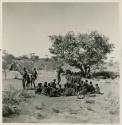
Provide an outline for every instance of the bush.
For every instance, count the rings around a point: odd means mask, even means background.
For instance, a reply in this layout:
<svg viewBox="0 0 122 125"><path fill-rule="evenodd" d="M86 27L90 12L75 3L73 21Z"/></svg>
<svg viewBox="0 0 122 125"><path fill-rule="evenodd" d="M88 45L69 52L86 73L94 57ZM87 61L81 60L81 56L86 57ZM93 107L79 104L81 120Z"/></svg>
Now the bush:
<svg viewBox="0 0 122 125"><path fill-rule="evenodd" d="M12 114L19 114L21 110L21 108L19 106L15 105L7 104L3 104L3 114L4 118L6 116L8 116Z"/></svg>
<svg viewBox="0 0 122 125"><path fill-rule="evenodd" d="M99 72L93 73L92 76L99 79L106 79L110 78L114 79L118 77L118 73L114 72L105 71L101 71Z"/></svg>
<svg viewBox="0 0 122 125"><path fill-rule="evenodd" d="M20 103L21 99L20 95L20 91L17 90L10 86L9 90L5 91L3 91L3 104L8 104L15 105L16 103L16 105Z"/></svg>
<svg viewBox="0 0 122 125"><path fill-rule="evenodd" d="M31 98L35 96L35 95L26 90L22 90L20 94L21 98Z"/></svg>
<svg viewBox="0 0 122 125"><path fill-rule="evenodd" d="M19 103L25 100L25 98L32 98L34 95L25 90L18 90L14 89L11 85L10 87L7 91L3 91L3 101L2 99L3 105L2 109L3 115L3 116L7 116L6 117L13 114L18 114L21 110L21 108L19 104L21 104Z"/></svg>
<svg viewBox="0 0 122 125"><path fill-rule="evenodd" d="M20 91L17 90L10 86L9 90L5 91L3 91L3 106L2 110L3 112L3 116L8 116L12 114L18 114L21 110L20 105L19 107L19 103L23 100L22 99L20 96Z"/></svg>

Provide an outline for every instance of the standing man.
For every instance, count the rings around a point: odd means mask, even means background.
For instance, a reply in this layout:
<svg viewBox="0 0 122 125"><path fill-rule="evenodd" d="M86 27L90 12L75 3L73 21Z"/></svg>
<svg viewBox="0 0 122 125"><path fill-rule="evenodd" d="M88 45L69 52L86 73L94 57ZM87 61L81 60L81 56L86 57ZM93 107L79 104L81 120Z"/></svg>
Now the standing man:
<svg viewBox="0 0 122 125"><path fill-rule="evenodd" d="M36 68L35 67L32 74L33 78L33 83L35 89L35 80L37 79L38 75Z"/></svg>
<svg viewBox="0 0 122 125"><path fill-rule="evenodd" d="M59 69L58 67L57 74L57 79L58 83L57 81L58 85L61 81L61 73L63 73L63 69L60 67Z"/></svg>
<svg viewBox="0 0 122 125"><path fill-rule="evenodd" d="M22 82L23 89L26 89L26 85L27 77L27 72L25 66L24 69L22 70L24 70Z"/></svg>
<svg viewBox="0 0 122 125"><path fill-rule="evenodd" d="M36 68L34 68L33 73L33 75L36 81L38 74Z"/></svg>

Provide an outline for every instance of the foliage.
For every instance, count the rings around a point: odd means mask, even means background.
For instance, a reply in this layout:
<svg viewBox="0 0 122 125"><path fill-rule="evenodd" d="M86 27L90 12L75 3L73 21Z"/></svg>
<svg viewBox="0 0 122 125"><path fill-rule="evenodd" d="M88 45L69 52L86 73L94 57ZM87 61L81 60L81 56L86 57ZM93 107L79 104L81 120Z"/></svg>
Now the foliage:
<svg viewBox="0 0 122 125"><path fill-rule="evenodd" d="M34 67L35 67L39 70L56 70L56 68L60 66L61 64L62 66L62 62L56 59L54 58L56 57L51 57L53 58L48 58L48 60L46 59L40 59L34 63Z"/></svg>
<svg viewBox="0 0 122 125"><path fill-rule="evenodd" d="M7 76L7 70L12 62L14 58L15 60L15 58L12 54L8 54L6 51L4 54L3 52L2 61L2 68L5 76L5 80Z"/></svg>
<svg viewBox="0 0 122 125"><path fill-rule="evenodd" d="M24 67L26 68L29 73L32 73L33 67L34 69L34 65L33 61L26 59L22 59L24 60L13 60L13 61L9 70L12 70L17 71L22 75L23 75L23 71Z"/></svg>
<svg viewBox="0 0 122 125"><path fill-rule="evenodd" d="M105 79L110 78L114 79L114 78L118 77L118 73L107 71L102 71L94 73L91 75L96 78L101 78Z"/></svg>
<svg viewBox="0 0 122 125"><path fill-rule="evenodd" d="M29 59L27 55L24 55L16 58L19 60Z"/></svg>
<svg viewBox="0 0 122 125"><path fill-rule="evenodd" d="M8 67L12 62L14 58L15 60L15 57L11 54L9 54L5 53L7 54L3 55L2 60L2 67L4 70L8 69Z"/></svg>
<svg viewBox="0 0 122 125"><path fill-rule="evenodd" d="M14 89L11 85L7 91L3 91L3 97L2 101L3 105L2 109L3 113L3 116L7 117L8 116L13 114L17 114L21 112L21 108L20 104L23 100L24 102L26 98L31 98L35 96L33 94L28 92L29 91L19 90Z"/></svg>
<svg viewBox="0 0 122 125"><path fill-rule="evenodd" d="M9 90L3 92L3 109L2 107L3 111L3 116L8 116L12 114L18 114L19 113L21 109L20 110L19 104L22 100L20 96L20 92L19 91L14 89L14 88L10 86Z"/></svg>
<svg viewBox="0 0 122 125"><path fill-rule="evenodd" d="M21 111L20 107L16 105L17 106L13 105L9 104L10 105L6 104L3 104L3 116L6 117L12 114L19 114L20 110Z"/></svg>
<svg viewBox="0 0 122 125"><path fill-rule="evenodd" d="M113 45L108 42L109 40L107 37L101 34L96 31L93 31L88 34L89 33L81 34L82 33L74 34L76 33L72 32L73 31L69 32L65 35L64 36L60 35L54 35L50 36L50 40L53 42L52 47L48 50L50 50L50 53L54 54L56 57L61 59L70 65L75 67L81 69L82 72L85 72L85 68L88 66L93 67L91 66L95 66L93 65L99 66L99 64L103 63L106 58L107 58L107 54L108 54L112 51Z"/></svg>
<svg viewBox="0 0 122 125"><path fill-rule="evenodd" d="M24 90L23 90L20 95L22 98L31 98L35 96L34 94L28 91Z"/></svg>

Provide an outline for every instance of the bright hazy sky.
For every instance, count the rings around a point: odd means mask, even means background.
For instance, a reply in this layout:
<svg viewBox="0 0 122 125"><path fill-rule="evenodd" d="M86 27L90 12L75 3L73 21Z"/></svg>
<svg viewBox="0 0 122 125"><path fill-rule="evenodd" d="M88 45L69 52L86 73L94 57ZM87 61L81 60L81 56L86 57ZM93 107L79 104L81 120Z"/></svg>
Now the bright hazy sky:
<svg viewBox="0 0 122 125"><path fill-rule="evenodd" d="M118 4L116 3L3 3L3 48L5 49L10 53L14 54L15 56L19 56L24 54L28 54L32 52L34 52L41 57L45 57L46 54L50 55L48 49L51 45L51 43L49 40L49 35L59 34L64 34L68 31L71 31L85 33L93 30L97 30L110 38L110 42L114 43L117 47L117 45L119 41L119 17L118 13L119 11ZM115 51L112 56L115 56L116 51L117 53L117 48L115 48Z"/></svg>

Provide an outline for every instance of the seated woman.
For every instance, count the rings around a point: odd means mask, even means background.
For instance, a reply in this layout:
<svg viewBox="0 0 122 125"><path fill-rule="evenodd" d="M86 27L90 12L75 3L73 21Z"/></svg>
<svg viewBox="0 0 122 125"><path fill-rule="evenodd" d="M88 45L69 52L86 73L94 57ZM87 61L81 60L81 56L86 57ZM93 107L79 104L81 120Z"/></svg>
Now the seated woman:
<svg viewBox="0 0 122 125"><path fill-rule="evenodd" d="M42 90L42 94L47 95L47 82L44 82L44 85Z"/></svg>
<svg viewBox="0 0 122 125"><path fill-rule="evenodd" d="M96 84L95 89L95 93L98 94L103 94L105 93L101 93L100 90L100 86L99 88L98 84Z"/></svg>
<svg viewBox="0 0 122 125"><path fill-rule="evenodd" d="M55 97L59 96L58 91L57 87L56 89L56 85L55 81L54 81L50 83L50 92L49 96L51 97Z"/></svg>
<svg viewBox="0 0 122 125"><path fill-rule="evenodd" d="M63 95L64 93L64 89L60 83L59 87L59 91L60 95Z"/></svg>
<svg viewBox="0 0 122 125"><path fill-rule="evenodd" d="M89 91L91 93L95 93L95 89L91 81L90 80Z"/></svg>
<svg viewBox="0 0 122 125"><path fill-rule="evenodd" d="M67 96L74 96L75 94L75 90L72 85L73 84L68 84L66 88L65 87L64 95Z"/></svg>
<svg viewBox="0 0 122 125"><path fill-rule="evenodd" d="M48 83L47 90L46 92L48 96L51 96L52 92L52 90L51 83Z"/></svg>
<svg viewBox="0 0 122 125"><path fill-rule="evenodd" d="M81 90L80 92L79 90L78 97L80 99L86 98L85 97L86 93L87 95L88 89L87 84L84 84Z"/></svg>
<svg viewBox="0 0 122 125"><path fill-rule="evenodd" d="M42 83L38 83L38 87L35 91L36 94L41 94L42 92Z"/></svg>

